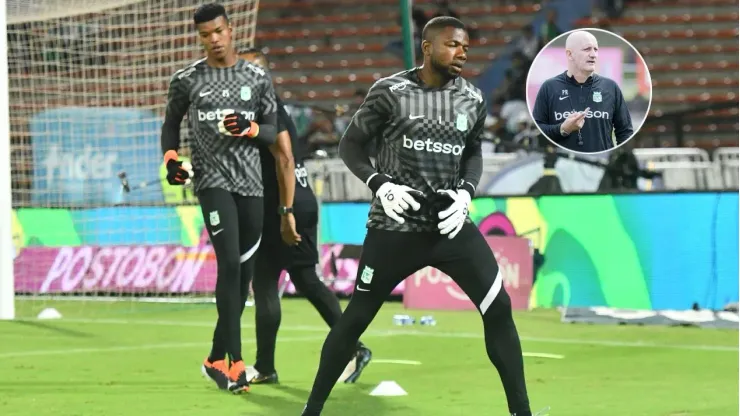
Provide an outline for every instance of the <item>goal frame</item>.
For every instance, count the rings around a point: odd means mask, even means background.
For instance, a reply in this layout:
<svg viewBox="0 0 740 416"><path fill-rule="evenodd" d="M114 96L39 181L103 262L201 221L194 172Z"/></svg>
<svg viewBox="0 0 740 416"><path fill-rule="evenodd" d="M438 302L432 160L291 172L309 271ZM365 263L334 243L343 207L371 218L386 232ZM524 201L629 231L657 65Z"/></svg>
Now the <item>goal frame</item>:
<svg viewBox="0 0 740 416"><path fill-rule="evenodd" d="M14 272L13 262L15 257L12 236L12 201L11 178L10 141L9 96L9 89L7 43L7 22L6 7L1 7L0 12L0 51L0 79L2 83L0 87L0 193L0 258L0 320L10 320L15 318L15 305Z"/></svg>

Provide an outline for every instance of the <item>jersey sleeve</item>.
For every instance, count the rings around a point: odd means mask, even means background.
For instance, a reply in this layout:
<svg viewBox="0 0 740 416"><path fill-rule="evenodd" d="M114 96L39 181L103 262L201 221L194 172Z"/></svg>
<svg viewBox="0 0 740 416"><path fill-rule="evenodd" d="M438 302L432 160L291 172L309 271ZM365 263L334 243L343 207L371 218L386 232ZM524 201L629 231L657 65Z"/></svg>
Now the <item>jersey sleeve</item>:
<svg viewBox="0 0 740 416"><path fill-rule="evenodd" d="M551 96L549 92L550 86L549 82L544 82L537 94L532 114L535 122L545 135L552 140L557 141L562 141L565 137L560 134L560 129L561 123L551 124L549 115L550 107L549 103L550 103Z"/></svg>
<svg viewBox="0 0 740 416"><path fill-rule="evenodd" d="M279 105L277 113L277 132L279 133L288 130L288 123L287 123L289 116L283 105Z"/></svg>
<svg viewBox="0 0 740 416"><path fill-rule="evenodd" d="M615 93L614 128L617 144L621 144L628 140L634 133L632 122L628 107L626 103L623 95L619 86L615 84Z"/></svg>
<svg viewBox="0 0 740 416"><path fill-rule="evenodd" d="M392 110L392 92L389 88L389 83L381 79L372 86L359 108L352 118L339 143L339 153L344 162L351 172L370 187L375 193L381 184L389 179L383 175L378 175L370 160L367 150L370 142L375 139L387 124Z"/></svg>
<svg viewBox="0 0 740 416"><path fill-rule="evenodd" d="M161 138L161 142L162 152L165 153L170 150L178 151L180 144L180 125L190 105L189 93L185 78L192 72L189 69L184 72L175 74L170 81L168 92L168 96L164 122L162 127Z"/></svg>
<svg viewBox="0 0 740 416"><path fill-rule="evenodd" d="M256 117L259 128L258 134L253 138L257 143L269 146L276 142L278 118L277 111L278 107L276 95L271 76L261 68L251 67L251 70L255 72L255 76L261 77L259 93L259 112Z"/></svg>
<svg viewBox="0 0 740 416"><path fill-rule="evenodd" d="M277 113L278 107L275 89L273 85L271 76L269 74L265 73L263 81L263 94L261 94L260 105L261 116L266 117Z"/></svg>
<svg viewBox="0 0 740 416"><path fill-rule="evenodd" d="M487 105L485 99L481 99L477 109L477 118L473 127L466 139L466 146L461 159L461 170L460 174L463 182L462 187L468 191L471 196L473 196L478 185L482 174L482 134L484 129L487 116Z"/></svg>

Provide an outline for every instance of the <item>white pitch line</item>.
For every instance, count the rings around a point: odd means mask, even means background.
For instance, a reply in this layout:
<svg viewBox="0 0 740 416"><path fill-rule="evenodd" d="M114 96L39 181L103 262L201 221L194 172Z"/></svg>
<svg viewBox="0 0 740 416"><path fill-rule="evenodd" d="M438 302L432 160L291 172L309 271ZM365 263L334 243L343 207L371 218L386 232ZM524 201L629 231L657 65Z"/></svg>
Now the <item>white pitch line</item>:
<svg viewBox="0 0 740 416"><path fill-rule="evenodd" d="M584 345L593 345L613 347L644 348L658 348L705 351L738 352L738 347L734 346L727 346L679 344L662 344L634 341L596 340L591 340L572 338L551 338L520 336L520 341L561 344ZM484 334L474 333L438 332L424 331L410 331L402 334L405 335L413 335L443 338L459 338L482 339Z"/></svg>
<svg viewBox="0 0 740 416"><path fill-rule="evenodd" d="M411 365L415 365L417 366L422 364L420 361L408 360L384 359L373 359L370 363L377 364L390 364Z"/></svg>
<svg viewBox="0 0 740 416"><path fill-rule="evenodd" d="M532 352L524 352L522 353L523 357L547 358L556 359L563 359L566 357L565 356L557 354L542 353Z"/></svg>
<svg viewBox="0 0 740 416"><path fill-rule="evenodd" d="M23 351L4 353L0 353L0 358L10 358L34 356L47 356L56 355L79 354L98 353L135 351L165 349L181 349L210 347L211 342L192 342L190 343L177 343L149 344L129 346L90 348L76 348L52 350L41 350ZM299 337L279 338L283 341L290 342L313 341L323 340L326 337L311 336L313 337Z"/></svg>
<svg viewBox="0 0 740 416"><path fill-rule="evenodd" d="M703 351L738 352L738 346L727 346L680 344L663 344L634 341L598 340L571 338L553 338L520 336L520 340L530 342L581 345L594 345L612 347L639 348L658 348ZM85 319L63 318L55 322L66 323L106 324L139 325L175 326L186 327L213 327L214 323L210 322L155 320L94 319ZM483 333L444 332L411 330L401 330L369 331L362 336L415 336L444 338L483 339ZM281 326L281 330L328 333L328 328L324 326ZM241 328L254 328L254 324L245 324ZM37 321L35 318L27 321Z"/></svg>

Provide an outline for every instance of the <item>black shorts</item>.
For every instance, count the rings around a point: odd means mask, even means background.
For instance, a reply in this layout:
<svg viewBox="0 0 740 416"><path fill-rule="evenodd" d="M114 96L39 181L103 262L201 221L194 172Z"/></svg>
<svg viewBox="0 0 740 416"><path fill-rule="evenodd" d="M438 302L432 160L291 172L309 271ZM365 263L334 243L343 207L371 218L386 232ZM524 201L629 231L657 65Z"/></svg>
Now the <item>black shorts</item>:
<svg viewBox="0 0 740 416"><path fill-rule="evenodd" d="M452 278L466 294L483 315L496 299L504 300L509 298L504 294L503 282L496 260L490 247L476 226L467 222L455 238L451 239L436 232L411 232L391 231L369 228L363 246L363 250L358 268L353 297L371 297L378 302L383 302L396 286L402 281L424 267L429 266L436 268Z"/></svg>
<svg viewBox="0 0 740 416"><path fill-rule="evenodd" d="M294 214L297 232L301 235L302 239L300 243L292 247L283 243L280 234L280 217L277 213L277 207L271 207L272 212L266 212L262 236L262 243L258 251L258 255L264 255L273 260L283 268L294 266L308 266L317 264L319 260L318 247L318 218L319 214L317 210L304 211L296 203Z"/></svg>

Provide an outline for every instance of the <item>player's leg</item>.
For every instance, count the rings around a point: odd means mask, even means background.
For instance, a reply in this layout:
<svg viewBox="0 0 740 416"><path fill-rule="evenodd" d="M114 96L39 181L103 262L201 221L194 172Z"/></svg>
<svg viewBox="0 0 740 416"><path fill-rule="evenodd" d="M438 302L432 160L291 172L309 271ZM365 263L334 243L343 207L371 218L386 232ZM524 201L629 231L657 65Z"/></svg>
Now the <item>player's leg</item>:
<svg viewBox="0 0 740 416"><path fill-rule="evenodd" d="M254 384L271 384L279 382L275 366L275 351L276 339L281 320L281 307L278 288L280 274L283 268L279 253L284 250L280 242L276 244L264 244L268 241L263 241L257 254L255 264L255 272L252 285L254 293L255 309L255 327L257 346L255 365L247 370L247 379Z"/></svg>
<svg viewBox="0 0 740 416"><path fill-rule="evenodd" d="M434 248L432 265L451 277L460 287L477 307L483 319L487 354L499 373L506 395L510 412L518 416L531 416L525 379L522 352L519 336L513 318L510 298L503 287L503 283L495 257L484 238L475 225L469 223L464 225L459 234L452 240L443 237Z"/></svg>
<svg viewBox="0 0 740 416"><path fill-rule="evenodd" d="M310 396L302 415L319 415L326 401L345 366L352 356L356 348L357 342L374 318L387 297L399 283L424 265L429 248L427 236L422 234L386 231L374 229L369 229L363 246L363 250L359 265L355 289L346 309L329 333L323 345L319 366Z"/></svg>
<svg viewBox="0 0 740 416"><path fill-rule="evenodd" d="M240 269L239 285L236 291L239 301L238 320L228 330L231 336L241 338L241 317L249 292L249 286L254 274L256 254L260 246L263 221L263 201L261 197L250 197L233 194L237 209L239 242L238 241ZM231 344L235 352L238 347L238 355L231 353L232 358L229 370L230 388L234 391L242 391L248 388L248 383L246 375L246 367L241 356L241 342Z"/></svg>
<svg viewBox="0 0 740 416"><path fill-rule="evenodd" d="M321 280L318 276L316 270L316 264L300 264L291 266L288 270L291 282L293 283L298 293L302 294L308 300L328 326L331 327L335 325L342 313L338 298Z"/></svg>
<svg viewBox="0 0 740 416"><path fill-rule="evenodd" d="M298 291L305 296L319 313L329 327L333 327L338 320L342 313L341 307L338 299L318 276L316 270L316 265L319 261L318 246L317 242L318 236L318 210L302 210L296 212L295 216L298 230L302 238L301 242L290 250L290 266L288 270L292 281ZM346 367L339 380L348 383L353 383L358 380L362 372L372 359L372 352L359 340L355 353Z"/></svg>
<svg viewBox="0 0 740 416"><path fill-rule="evenodd" d="M333 327L341 315L342 311L337 298L318 277L316 271L316 266L319 262L318 244L317 239L318 212L314 210L307 211L297 211L295 215L297 230L302 239L300 243L289 249L289 266L288 270L291 280L299 293L305 296L329 327Z"/></svg>
<svg viewBox="0 0 740 416"><path fill-rule="evenodd" d="M225 360L227 352L231 354L234 350L233 344L240 343L240 338L234 339L228 328L239 325L240 299L238 295L240 274L238 219L236 204L231 194L224 190L215 188L201 190L198 195L204 220L217 261L217 278L215 291L218 320L214 331L212 349L203 366L203 372L217 384L219 388L224 389L228 388L227 368Z"/></svg>
<svg viewBox="0 0 740 416"><path fill-rule="evenodd" d="M300 264L292 266L288 269L291 279L299 293L303 294L320 314L329 327L333 327L342 315L341 307L338 299L335 294L330 291L317 275L315 264ZM346 383L355 383L372 359L372 352L366 345L358 341L353 355L338 380Z"/></svg>

